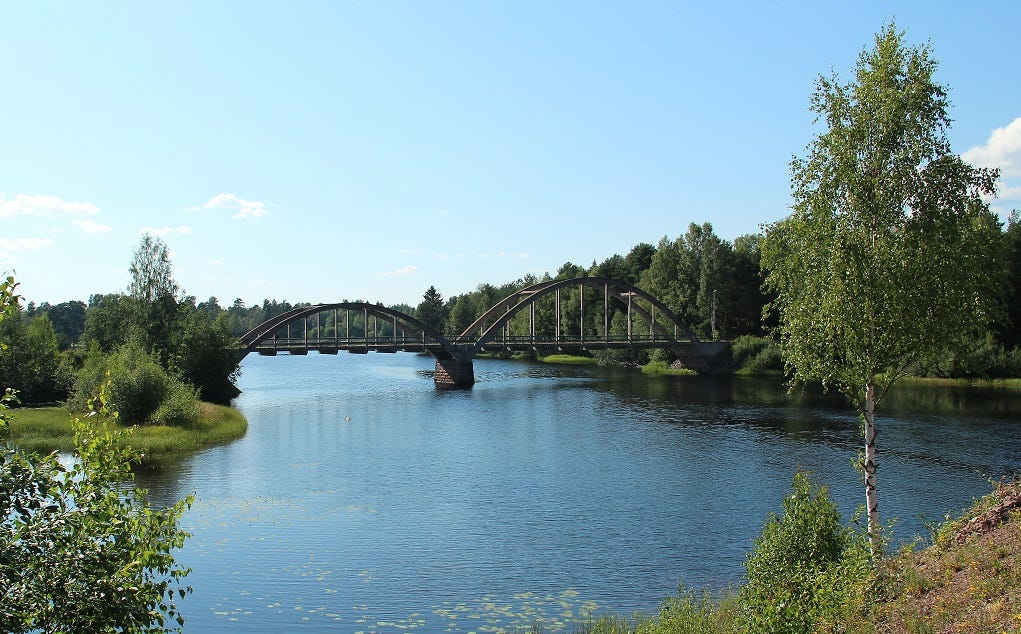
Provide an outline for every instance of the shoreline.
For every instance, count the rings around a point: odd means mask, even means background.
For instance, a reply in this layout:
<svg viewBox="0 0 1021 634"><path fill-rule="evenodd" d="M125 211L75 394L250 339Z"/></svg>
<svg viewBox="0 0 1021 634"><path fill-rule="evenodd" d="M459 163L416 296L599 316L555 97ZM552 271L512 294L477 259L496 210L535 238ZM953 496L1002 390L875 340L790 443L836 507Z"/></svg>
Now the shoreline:
<svg viewBox="0 0 1021 634"><path fill-rule="evenodd" d="M198 420L192 425L176 427L158 425L148 426L131 426L113 425L114 430L127 432L119 437L118 446L130 448L134 468L158 469L184 454L232 442L246 435L248 422L238 410L230 406L200 402ZM8 411L11 421L10 427L2 440L29 452L44 453L73 451L74 439L70 421L75 415L62 405L41 407L22 407Z"/></svg>

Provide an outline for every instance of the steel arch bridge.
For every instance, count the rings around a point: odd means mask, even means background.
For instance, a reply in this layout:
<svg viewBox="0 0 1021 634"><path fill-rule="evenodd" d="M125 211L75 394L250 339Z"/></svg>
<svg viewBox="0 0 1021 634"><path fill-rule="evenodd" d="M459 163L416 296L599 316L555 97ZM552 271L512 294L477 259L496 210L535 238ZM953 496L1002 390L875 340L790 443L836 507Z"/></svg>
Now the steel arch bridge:
<svg viewBox="0 0 1021 634"><path fill-rule="evenodd" d="M303 355L314 349L322 354L337 354L341 349L353 353L410 351L431 353L436 359L435 384L441 387L469 387L475 383L473 361L479 353L530 350L546 352L577 352L613 349L670 349L688 366L700 372L711 371L714 358L728 344L719 341L703 342L667 306L646 291L621 281L598 277L583 277L570 279L545 281L522 289L496 303L457 336L450 337L436 331L414 317L382 305L359 302L319 304L296 308L267 320L241 337L241 357L253 352L265 355L275 355L280 352ZM553 328L537 333L537 312L543 305L552 302ZM625 332L611 333L611 305L626 317L626 328L617 327ZM527 333L511 332L512 321L527 314ZM593 311L602 313L602 323L586 332L586 308L591 326ZM566 326L565 319L576 310L576 321ZM640 333L636 327L636 318L644 328ZM310 334L310 320L314 318L314 328ZM568 295L566 310L562 295ZM594 290L597 300L590 300ZM590 296L586 307L586 290Z"/></svg>

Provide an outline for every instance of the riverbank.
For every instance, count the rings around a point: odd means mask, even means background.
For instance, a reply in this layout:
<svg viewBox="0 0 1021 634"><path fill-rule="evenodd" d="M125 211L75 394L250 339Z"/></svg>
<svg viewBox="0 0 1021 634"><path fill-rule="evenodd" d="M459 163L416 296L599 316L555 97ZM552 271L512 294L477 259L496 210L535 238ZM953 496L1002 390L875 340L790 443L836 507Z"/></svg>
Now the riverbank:
<svg viewBox="0 0 1021 634"><path fill-rule="evenodd" d="M934 532L933 544L918 551L908 547L881 562L877 573L843 578L840 572L829 580L850 600L833 612L822 611L816 621L803 622L808 631L847 632L855 634L932 633L1021 633L1021 596L1016 592L1021 585L1021 481L1001 484L958 518L946 521ZM625 631L640 634L684 634L695 631L710 634L736 634L743 631L750 607L738 587L720 595L683 589L679 595L667 599L658 613L650 615L606 615L591 622L576 624L575 631L593 634L614 634ZM532 631L550 631L540 623Z"/></svg>
<svg viewBox="0 0 1021 634"><path fill-rule="evenodd" d="M248 424L244 416L232 407L202 402L199 407L199 418L194 424L179 427L161 426L116 427L129 432L120 438L123 446L129 447L142 468L158 468L181 454L228 443L245 435ZM11 423L5 439L23 450L44 453L54 451L70 451L75 444L70 423L71 415L65 407L42 407L38 408L20 408L9 412Z"/></svg>

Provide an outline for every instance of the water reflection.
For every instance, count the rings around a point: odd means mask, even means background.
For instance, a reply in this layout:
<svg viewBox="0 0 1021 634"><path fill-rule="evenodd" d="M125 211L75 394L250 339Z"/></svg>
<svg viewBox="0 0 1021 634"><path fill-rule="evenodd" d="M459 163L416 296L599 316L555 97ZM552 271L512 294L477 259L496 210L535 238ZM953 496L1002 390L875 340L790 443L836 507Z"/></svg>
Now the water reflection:
<svg viewBox="0 0 1021 634"><path fill-rule="evenodd" d="M745 555L769 511L777 509L795 470L806 467L829 486L846 516L860 503L861 485L852 464L860 444L857 418L838 396L815 393L789 395L777 381L646 376L591 367L555 367L496 360L476 361L477 385L471 390L435 390L430 357L370 354L246 359L239 407L250 420L249 434L231 445L202 452L161 474L141 474L139 483L167 501L195 492L197 502L184 521L193 534L180 557L195 570L188 581L197 589L185 605L189 631L293 629L349 632L405 629L471 631L526 626L540 619L557 630L593 611L652 609L683 580L688 584L723 586L738 580ZM984 478L1015 469L1021 444L1009 394L997 405L964 392L949 396L913 387L890 396L880 418L880 501L884 518L900 517L900 540L924 530L920 517L938 519L988 489Z"/></svg>

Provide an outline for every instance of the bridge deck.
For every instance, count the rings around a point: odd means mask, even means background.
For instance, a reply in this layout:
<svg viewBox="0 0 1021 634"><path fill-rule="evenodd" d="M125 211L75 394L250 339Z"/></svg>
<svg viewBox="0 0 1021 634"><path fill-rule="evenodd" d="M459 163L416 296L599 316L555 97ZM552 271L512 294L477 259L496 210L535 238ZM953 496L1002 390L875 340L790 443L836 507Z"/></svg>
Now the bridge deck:
<svg viewBox="0 0 1021 634"><path fill-rule="evenodd" d="M263 355L273 355L283 353L302 355L314 350L322 354L336 354L339 350L354 353L376 352L391 353L399 351L410 352L443 351L443 346L439 343L399 337L355 338L303 338L281 338L263 341L253 350ZM674 341L659 337L634 335L629 337L598 338L564 337L547 339L524 336L500 338L487 342L481 350L485 352L521 351L563 352L567 353L606 350L646 349L686 347L692 344L687 341ZM475 343L474 339L462 338L451 338L451 344L469 346Z"/></svg>

